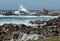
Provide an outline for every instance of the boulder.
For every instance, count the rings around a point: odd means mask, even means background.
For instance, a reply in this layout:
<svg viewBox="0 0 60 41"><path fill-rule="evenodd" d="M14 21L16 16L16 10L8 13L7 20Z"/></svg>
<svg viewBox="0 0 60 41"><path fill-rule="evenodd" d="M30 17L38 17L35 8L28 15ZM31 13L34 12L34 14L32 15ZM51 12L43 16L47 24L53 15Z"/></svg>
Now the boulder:
<svg viewBox="0 0 60 41"><path fill-rule="evenodd" d="M36 21L31 21L28 23L35 24L43 24L44 22L40 20L34 20Z"/></svg>
<svg viewBox="0 0 60 41"><path fill-rule="evenodd" d="M35 14L36 15L40 16L41 15L46 15L50 12L44 8L42 9Z"/></svg>

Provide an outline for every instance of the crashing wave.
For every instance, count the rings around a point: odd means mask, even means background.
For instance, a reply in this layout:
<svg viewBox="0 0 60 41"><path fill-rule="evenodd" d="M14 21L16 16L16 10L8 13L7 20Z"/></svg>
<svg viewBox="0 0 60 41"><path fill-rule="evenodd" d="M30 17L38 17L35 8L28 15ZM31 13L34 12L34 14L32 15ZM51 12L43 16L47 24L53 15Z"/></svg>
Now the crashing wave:
<svg viewBox="0 0 60 41"><path fill-rule="evenodd" d="M15 14L21 15L20 14L24 15L25 14L29 15L31 13L24 7L22 6L24 5L20 5L19 10L14 12L16 13Z"/></svg>
<svg viewBox="0 0 60 41"><path fill-rule="evenodd" d="M30 12L25 8L22 6L24 5L20 5L19 11Z"/></svg>

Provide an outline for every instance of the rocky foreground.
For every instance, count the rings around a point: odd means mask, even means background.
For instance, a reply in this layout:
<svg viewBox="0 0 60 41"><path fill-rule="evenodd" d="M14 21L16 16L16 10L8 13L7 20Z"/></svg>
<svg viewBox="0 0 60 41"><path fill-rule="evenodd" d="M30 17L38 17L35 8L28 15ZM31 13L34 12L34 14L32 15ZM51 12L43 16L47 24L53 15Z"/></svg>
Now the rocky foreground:
<svg viewBox="0 0 60 41"><path fill-rule="evenodd" d="M0 41L25 41L32 40L45 39L50 38L48 37L60 36L60 17L57 18L53 19L52 19L48 21L42 21L38 20L34 21L30 21L31 24L34 25L32 24L36 24L39 25L35 27L37 28L30 27L32 26L27 26L23 24L17 24L19 25L15 24L6 24L0 25ZM42 26L40 25L43 24Z"/></svg>

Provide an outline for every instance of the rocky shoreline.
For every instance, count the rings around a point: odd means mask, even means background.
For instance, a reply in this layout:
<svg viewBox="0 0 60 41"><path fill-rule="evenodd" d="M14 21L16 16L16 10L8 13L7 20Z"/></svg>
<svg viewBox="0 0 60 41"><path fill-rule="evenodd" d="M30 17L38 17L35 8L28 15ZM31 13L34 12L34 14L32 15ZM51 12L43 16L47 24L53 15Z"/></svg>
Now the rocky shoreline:
<svg viewBox="0 0 60 41"><path fill-rule="evenodd" d="M33 24L37 24L38 26L36 28L30 27L32 26L27 26L24 24L11 24L13 23L9 24L6 24L0 25L0 41L24 41L33 40L42 39L46 39L53 36L53 37L56 36L60 36L60 17L56 18L55 18L48 21L43 21L37 20L28 22L31 23L33 26ZM42 24L44 25L41 25Z"/></svg>
<svg viewBox="0 0 60 41"><path fill-rule="evenodd" d="M20 12L19 10L1 10L0 13L1 16L12 16L10 15L17 16L21 16L22 15L27 16L25 15L29 16L27 15L32 16L39 16L43 15L56 16L60 16L60 10L48 10L44 8L43 8L39 10L29 10L29 11L26 9L20 8ZM25 12L25 10L26 10L26 11Z"/></svg>

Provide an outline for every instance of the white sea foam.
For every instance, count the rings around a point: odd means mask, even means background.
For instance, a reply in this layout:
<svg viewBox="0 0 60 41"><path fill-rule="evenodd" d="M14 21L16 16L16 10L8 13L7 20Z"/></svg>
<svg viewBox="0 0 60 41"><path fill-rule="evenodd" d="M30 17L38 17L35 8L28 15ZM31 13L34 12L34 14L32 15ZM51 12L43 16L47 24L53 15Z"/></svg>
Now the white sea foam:
<svg viewBox="0 0 60 41"><path fill-rule="evenodd" d="M31 18L36 17L49 17L56 18L60 16L30 16L25 15L25 17L24 15L18 16L10 15L12 16L5 16L1 15L0 17L24 17L30 18L31 17Z"/></svg>
<svg viewBox="0 0 60 41"><path fill-rule="evenodd" d="M29 22L29 21L38 20L48 20L53 18L57 18L59 16L0 16L0 25L7 23L20 24L31 25Z"/></svg>

